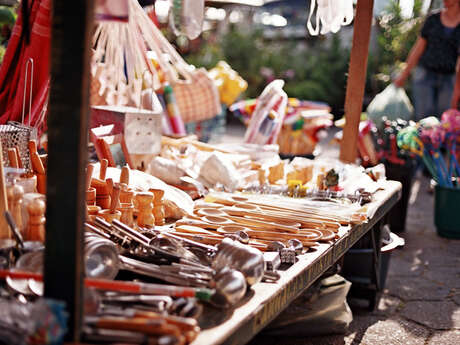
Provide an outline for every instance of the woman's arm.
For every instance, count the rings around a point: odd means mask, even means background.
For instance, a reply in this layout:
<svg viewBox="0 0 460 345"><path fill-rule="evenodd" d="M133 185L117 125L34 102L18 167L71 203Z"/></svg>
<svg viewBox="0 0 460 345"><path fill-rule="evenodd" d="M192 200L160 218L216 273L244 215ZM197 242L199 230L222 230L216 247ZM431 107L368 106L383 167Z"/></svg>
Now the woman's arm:
<svg viewBox="0 0 460 345"><path fill-rule="evenodd" d="M458 109L458 104L460 100L460 57L458 57L457 62L456 74L454 90L452 95L451 104L451 108L456 109Z"/></svg>
<svg viewBox="0 0 460 345"><path fill-rule="evenodd" d="M406 66L402 72L398 76L393 83L398 87L402 87L406 81L410 74L412 70L417 64L420 58L424 52L426 48L427 42L425 38L419 37L414 45L411 50L409 54L408 58L406 62Z"/></svg>

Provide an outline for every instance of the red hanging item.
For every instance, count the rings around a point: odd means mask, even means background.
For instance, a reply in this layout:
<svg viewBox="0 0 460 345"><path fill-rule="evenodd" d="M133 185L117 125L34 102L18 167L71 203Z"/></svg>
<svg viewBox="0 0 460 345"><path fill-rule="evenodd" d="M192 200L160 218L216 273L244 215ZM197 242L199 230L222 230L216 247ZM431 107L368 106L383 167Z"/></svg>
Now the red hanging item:
<svg viewBox="0 0 460 345"><path fill-rule="evenodd" d="M49 85L49 71L51 24L51 0L28 0L28 18L23 18L23 11L20 12L7 47L3 61L0 68L0 125L10 121L22 121L25 82L27 85L24 118L24 123L30 125L36 127L40 125L42 111L47 101ZM32 108L29 115L30 75L30 65L28 73L28 81L25 80L26 63L29 59L33 59L32 102ZM26 41L27 35L23 35L23 20L28 20L28 26L31 30L28 45Z"/></svg>

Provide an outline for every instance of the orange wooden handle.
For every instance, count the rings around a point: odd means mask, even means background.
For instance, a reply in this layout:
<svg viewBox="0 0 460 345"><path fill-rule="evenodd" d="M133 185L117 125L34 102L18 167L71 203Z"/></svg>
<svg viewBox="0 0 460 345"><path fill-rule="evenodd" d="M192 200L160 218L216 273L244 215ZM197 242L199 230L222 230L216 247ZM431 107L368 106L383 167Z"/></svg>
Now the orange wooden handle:
<svg viewBox="0 0 460 345"><path fill-rule="evenodd" d="M145 311L139 311L134 315L137 317L151 319L165 319L168 323L173 324L179 327L183 331L195 331L198 326L197 320L193 318L183 317L172 315L162 315L155 312Z"/></svg>
<svg viewBox="0 0 460 345"><path fill-rule="evenodd" d="M42 162L37 152L32 152L31 154L30 152L30 157L33 169L36 174L40 174L44 175L45 174L45 170Z"/></svg>
<svg viewBox="0 0 460 345"><path fill-rule="evenodd" d="M37 153L37 147L36 140L29 140L28 144L29 152L30 153Z"/></svg>
<svg viewBox="0 0 460 345"><path fill-rule="evenodd" d="M15 149L16 156L17 158L18 168L22 169L23 167L22 161L20 156L19 149L18 147L13 148Z"/></svg>
<svg viewBox="0 0 460 345"><path fill-rule="evenodd" d="M123 184L129 185L129 177L130 171L128 166L124 166L123 168L122 166L120 177L120 183L125 183Z"/></svg>
<svg viewBox="0 0 460 345"><path fill-rule="evenodd" d="M91 187L92 175L94 170L94 166L93 164L89 164L87 168L86 183L86 190L87 190Z"/></svg>
<svg viewBox="0 0 460 345"><path fill-rule="evenodd" d="M37 191L42 194L46 194L46 175L44 174L36 174L37 178Z"/></svg>
<svg viewBox="0 0 460 345"><path fill-rule="evenodd" d="M106 173L108 165L108 160L106 159L102 159L100 163L100 172L99 177L101 180L105 180L106 178Z"/></svg>
<svg viewBox="0 0 460 345"><path fill-rule="evenodd" d="M114 184L112 179L110 178L109 177L106 181L106 189L108 192L108 194L112 194Z"/></svg>
<svg viewBox="0 0 460 345"><path fill-rule="evenodd" d="M18 163L17 159L16 150L13 148L8 148L8 150L7 151L10 164L11 167L14 168L18 168Z"/></svg>
<svg viewBox="0 0 460 345"><path fill-rule="evenodd" d="M151 320L143 318L122 319L112 318L104 318L97 321L97 326L101 328L114 329L140 332L144 334L151 335L173 335L180 338L181 334L180 329L176 326L167 323L165 319Z"/></svg>
<svg viewBox="0 0 460 345"><path fill-rule="evenodd" d="M113 186L111 200L110 213L115 213L117 207L119 202L120 188L121 187L117 184Z"/></svg>

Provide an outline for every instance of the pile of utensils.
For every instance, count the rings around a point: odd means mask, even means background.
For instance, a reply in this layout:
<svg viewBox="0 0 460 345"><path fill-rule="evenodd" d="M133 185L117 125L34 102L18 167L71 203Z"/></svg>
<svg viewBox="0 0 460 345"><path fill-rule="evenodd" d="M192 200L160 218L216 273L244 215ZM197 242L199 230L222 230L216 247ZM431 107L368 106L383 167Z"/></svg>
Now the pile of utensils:
<svg viewBox="0 0 460 345"><path fill-rule="evenodd" d="M273 251L274 246L279 250L282 245L286 248L292 247L289 241L294 240L302 246L302 250L297 249L297 254L304 252L322 242L333 242L337 237L338 231L343 223L347 224L345 217L337 216L325 216L320 209L310 208L310 212L287 205L283 207L277 204L274 196L257 195L217 192L209 193L204 202L196 203L194 213L176 222L172 233L176 236L202 243L208 245L214 245L220 243L224 238L228 237L238 240L264 252Z"/></svg>
<svg viewBox="0 0 460 345"><path fill-rule="evenodd" d="M120 270L129 271L138 275L159 280L182 287L209 288L214 289L215 293L203 299L224 307L235 303L244 296L248 287L261 281L264 275L264 262L262 253L258 250L228 238L215 246L201 243L191 239L183 238L169 231L146 229L142 232L134 229L114 219L111 224L96 216L94 224L85 223L87 230L117 245L119 251L118 260L113 260ZM194 297L202 296L202 293Z"/></svg>

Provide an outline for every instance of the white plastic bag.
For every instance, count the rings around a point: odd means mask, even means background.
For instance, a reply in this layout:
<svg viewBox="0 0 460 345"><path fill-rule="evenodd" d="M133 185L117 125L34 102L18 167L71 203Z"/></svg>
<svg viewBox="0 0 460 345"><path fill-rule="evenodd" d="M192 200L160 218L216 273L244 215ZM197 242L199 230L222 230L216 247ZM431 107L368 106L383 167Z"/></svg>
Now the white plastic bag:
<svg viewBox="0 0 460 345"><path fill-rule="evenodd" d="M241 180L242 180L241 176L227 156L219 152L213 152L209 157L203 164L200 170L200 177L202 178L211 185L221 184L230 190L234 190L238 188Z"/></svg>
<svg viewBox="0 0 460 345"><path fill-rule="evenodd" d="M197 38L201 34L204 18L204 0L173 0L169 20L173 31L177 36L182 34L191 40Z"/></svg>
<svg viewBox="0 0 460 345"><path fill-rule="evenodd" d="M410 120L413 113L413 107L406 93L403 88L398 88L392 83L381 92L377 94L368 106L366 111L369 118L378 126L381 122L382 117L385 116L390 120L394 120L398 118L406 120Z"/></svg>
<svg viewBox="0 0 460 345"><path fill-rule="evenodd" d="M353 19L353 0L310 0L310 10L307 22L307 27L310 35L327 34L325 33L331 32L336 33L342 25L349 25ZM316 8L316 28L312 27L311 19L315 11ZM320 28L320 22L321 24L321 31Z"/></svg>
<svg viewBox="0 0 460 345"><path fill-rule="evenodd" d="M266 86L262 93L257 99L257 105L252 115L243 142L261 145L272 144L276 143L284 118L286 110L288 98L286 93L283 91L284 81L277 79Z"/></svg>

